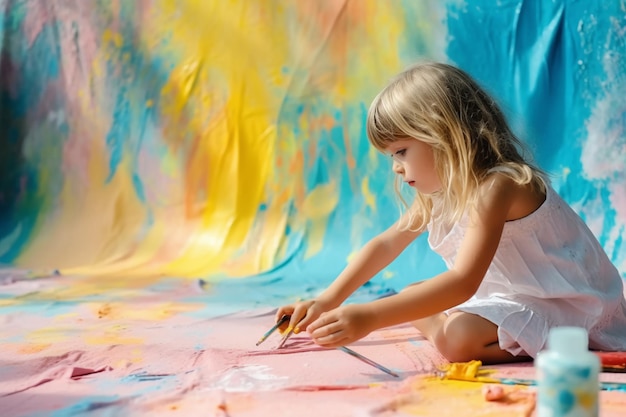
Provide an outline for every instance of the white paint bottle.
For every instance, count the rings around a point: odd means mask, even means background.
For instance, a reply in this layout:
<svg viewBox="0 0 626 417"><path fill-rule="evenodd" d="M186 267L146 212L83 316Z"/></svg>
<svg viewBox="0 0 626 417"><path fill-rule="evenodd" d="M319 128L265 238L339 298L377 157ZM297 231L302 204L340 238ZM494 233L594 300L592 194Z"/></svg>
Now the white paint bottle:
<svg viewBox="0 0 626 417"><path fill-rule="evenodd" d="M551 329L548 339L548 349L538 353L535 362L537 374L537 417L599 417L599 403L598 399L600 387L599 380L600 362L599 357L588 350L588 333L584 328L574 327L558 327Z"/></svg>

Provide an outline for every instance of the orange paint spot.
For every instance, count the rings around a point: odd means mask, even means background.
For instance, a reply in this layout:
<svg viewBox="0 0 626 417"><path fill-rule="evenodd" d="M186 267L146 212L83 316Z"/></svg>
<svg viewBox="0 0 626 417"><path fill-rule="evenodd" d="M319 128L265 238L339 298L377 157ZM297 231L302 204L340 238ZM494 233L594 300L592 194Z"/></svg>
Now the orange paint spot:
<svg viewBox="0 0 626 417"><path fill-rule="evenodd" d="M346 160L346 162L348 166L348 168L352 170L353 169L356 167L356 163L355 158L351 155L347 155Z"/></svg>
<svg viewBox="0 0 626 417"><path fill-rule="evenodd" d="M299 150L294 156L289 166L289 172L290 174L294 174L298 173L303 166L304 164L304 157L302 151Z"/></svg>
<svg viewBox="0 0 626 417"><path fill-rule="evenodd" d="M100 309L99 307L97 314L99 319L106 317L111 313L112 309L110 305L108 304L104 304Z"/></svg>

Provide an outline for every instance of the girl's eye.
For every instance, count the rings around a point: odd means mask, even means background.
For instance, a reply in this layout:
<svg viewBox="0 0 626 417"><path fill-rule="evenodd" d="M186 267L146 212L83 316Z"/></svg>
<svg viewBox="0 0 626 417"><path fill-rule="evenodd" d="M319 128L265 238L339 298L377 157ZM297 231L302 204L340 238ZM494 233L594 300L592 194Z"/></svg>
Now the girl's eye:
<svg viewBox="0 0 626 417"><path fill-rule="evenodd" d="M406 149L402 149L395 152L396 157L397 156L404 156L406 152Z"/></svg>

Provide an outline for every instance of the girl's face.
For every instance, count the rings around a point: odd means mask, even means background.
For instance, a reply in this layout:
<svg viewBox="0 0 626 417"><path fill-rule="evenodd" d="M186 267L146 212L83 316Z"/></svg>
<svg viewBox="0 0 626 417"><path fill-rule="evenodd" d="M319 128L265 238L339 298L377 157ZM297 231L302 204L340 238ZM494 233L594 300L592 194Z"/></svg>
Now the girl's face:
<svg viewBox="0 0 626 417"><path fill-rule="evenodd" d="M417 139L409 138L395 141L387 147L385 151L393 158L393 171L401 177L403 181L423 194L431 194L441 189L441 183L435 168L434 157L432 147L424 142Z"/></svg>

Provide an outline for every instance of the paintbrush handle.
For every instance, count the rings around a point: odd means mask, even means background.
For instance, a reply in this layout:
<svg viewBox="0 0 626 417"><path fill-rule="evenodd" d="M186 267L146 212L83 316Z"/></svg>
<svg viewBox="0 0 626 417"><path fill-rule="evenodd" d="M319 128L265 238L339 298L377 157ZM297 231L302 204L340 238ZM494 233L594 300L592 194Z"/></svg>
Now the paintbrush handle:
<svg viewBox="0 0 626 417"><path fill-rule="evenodd" d="M533 379L507 378L477 377L470 377L466 378L447 375L446 371L436 371L435 374L439 378L455 380L461 380L470 382L487 383L493 383L507 385L534 386L537 386L537 381ZM626 383L622 382L599 382L599 389L603 391L619 391L623 392L626 391Z"/></svg>
<svg viewBox="0 0 626 417"><path fill-rule="evenodd" d="M386 373L395 377L399 377L399 375L387 368L360 354L344 346L336 348L353 356L367 364L376 368Z"/></svg>
<svg viewBox="0 0 626 417"><path fill-rule="evenodd" d="M257 341L256 346L258 346L262 343L281 325L285 322L290 319L290 315L283 315L275 325L269 330Z"/></svg>
<svg viewBox="0 0 626 417"><path fill-rule="evenodd" d="M494 382L500 383L506 385L515 385L532 386L536 386L537 382L532 379L501 378L494 378ZM623 392L626 391L626 383L620 382L599 382L599 389L602 391L619 391ZM476 382L481 382L479 378Z"/></svg>

